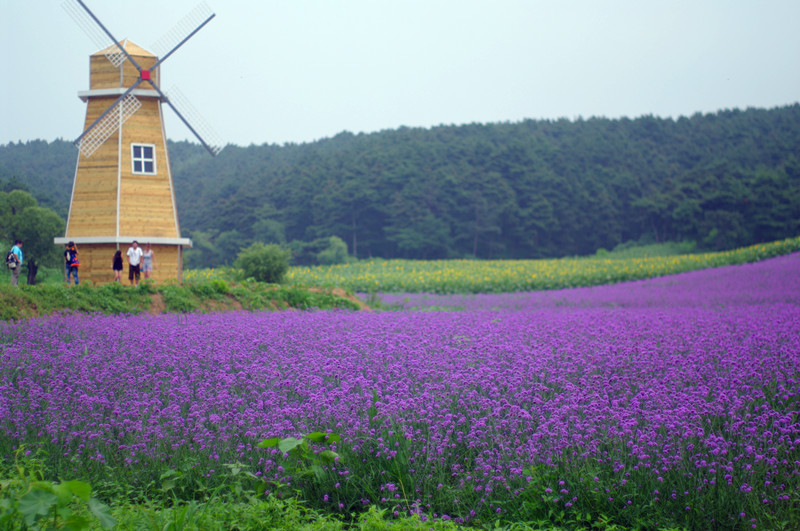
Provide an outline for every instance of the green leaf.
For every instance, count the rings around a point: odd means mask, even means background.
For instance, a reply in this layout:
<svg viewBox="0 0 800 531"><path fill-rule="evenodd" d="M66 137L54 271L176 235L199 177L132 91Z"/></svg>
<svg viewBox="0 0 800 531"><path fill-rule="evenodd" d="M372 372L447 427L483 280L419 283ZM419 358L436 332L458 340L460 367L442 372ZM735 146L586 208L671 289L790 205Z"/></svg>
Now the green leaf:
<svg viewBox="0 0 800 531"><path fill-rule="evenodd" d="M20 498L18 504L18 510L23 516L26 522L29 526L33 526L40 517L48 515L52 507L58 503L58 499L54 494L37 489L29 492Z"/></svg>
<svg viewBox="0 0 800 531"><path fill-rule="evenodd" d="M321 461L327 464L333 463L336 459L340 457L338 453L330 450L326 450L319 453L318 456Z"/></svg>
<svg viewBox="0 0 800 531"><path fill-rule="evenodd" d="M304 443L303 439L292 438L294 437L290 437L281 440L278 444L278 449L284 453L288 453Z"/></svg>
<svg viewBox="0 0 800 531"><path fill-rule="evenodd" d="M269 438L265 439L259 443L257 445L258 448L264 448L277 447L281 439L276 437L271 437L273 438Z"/></svg>
<svg viewBox="0 0 800 531"><path fill-rule="evenodd" d="M325 470L320 466L316 464L312 464L310 468L313 473L318 480L323 480L325 476Z"/></svg>
<svg viewBox="0 0 800 531"><path fill-rule="evenodd" d="M164 480L171 477L178 475L182 475L180 474L182 473L174 469L171 469L161 474L159 479L163 481Z"/></svg>
<svg viewBox="0 0 800 531"><path fill-rule="evenodd" d="M334 443L342 441L341 440L340 434L332 433L328 435L327 443L328 441L329 445L330 443Z"/></svg>
<svg viewBox="0 0 800 531"><path fill-rule="evenodd" d="M94 498L90 498L88 502L88 506L90 510L99 521L101 525L104 529L112 529L116 524L116 520L111 515L109 507L101 502Z"/></svg>
<svg viewBox="0 0 800 531"><path fill-rule="evenodd" d="M73 511L67 506L58 506L55 511L58 517L64 520L70 519L73 515Z"/></svg>
<svg viewBox="0 0 800 531"><path fill-rule="evenodd" d="M325 442L327 434L324 432L314 432L307 435L306 434L306 438L316 443L318 443Z"/></svg>
<svg viewBox="0 0 800 531"><path fill-rule="evenodd" d="M63 529L74 530L76 531L90 528L90 521L86 518L77 515L73 515L66 520L65 520Z"/></svg>
<svg viewBox="0 0 800 531"><path fill-rule="evenodd" d="M52 489L53 493L57 496L59 506L65 506L69 504L72 500L73 494L71 490L68 486L63 483L59 484L54 484Z"/></svg>
<svg viewBox="0 0 800 531"><path fill-rule="evenodd" d="M83 500L87 502L91 496L91 486L87 483L77 480L72 480L70 481L63 482L60 484L68 487L73 494Z"/></svg>
<svg viewBox="0 0 800 531"><path fill-rule="evenodd" d="M30 483L31 487L31 490L38 490L46 492L53 493L54 489L54 484L48 481L34 481Z"/></svg>

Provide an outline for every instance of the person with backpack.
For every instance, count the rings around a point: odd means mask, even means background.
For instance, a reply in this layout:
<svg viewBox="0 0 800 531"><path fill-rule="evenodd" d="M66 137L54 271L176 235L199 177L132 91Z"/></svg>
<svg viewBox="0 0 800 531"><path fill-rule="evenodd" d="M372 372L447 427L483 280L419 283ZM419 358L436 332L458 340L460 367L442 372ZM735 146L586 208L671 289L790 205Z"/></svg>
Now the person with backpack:
<svg viewBox="0 0 800 531"><path fill-rule="evenodd" d="M12 274L11 283L12 286L18 286L18 280L23 260L23 255L22 250L23 242L20 240L16 240L6 258L6 266L10 269Z"/></svg>
<svg viewBox="0 0 800 531"><path fill-rule="evenodd" d="M65 263L65 280L69 286L70 276L74 276L75 285L79 285L78 269L79 265L78 254L79 254L74 242L70 241L67 246L64 253Z"/></svg>

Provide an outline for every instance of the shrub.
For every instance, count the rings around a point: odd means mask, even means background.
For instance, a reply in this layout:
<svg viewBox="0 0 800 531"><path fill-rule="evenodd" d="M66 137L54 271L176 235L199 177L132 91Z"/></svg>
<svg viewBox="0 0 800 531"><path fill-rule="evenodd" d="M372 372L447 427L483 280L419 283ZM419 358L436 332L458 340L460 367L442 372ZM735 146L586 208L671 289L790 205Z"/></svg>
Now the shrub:
<svg viewBox="0 0 800 531"><path fill-rule="evenodd" d="M332 236L328 238L327 247L317 253L317 263L321 265L330 265L347 263L349 258L347 244L340 238L336 236Z"/></svg>
<svg viewBox="0 0 800 531"><path fill-rule="evenodd" d="M212 287L216 293L223 294L230 293L230 287L228 283L224 279L220 278L214 278L209 281L209 283Z"/></svg>
<svg viewBox="0 0 800 531"><path fill-rule="evenodd" d="M289 267L289 252L274 244L265 244L257 242L240 252L235 261L235 267L241 269L245 278L253 278L258 281L272 283L280 283Z"/></svg>

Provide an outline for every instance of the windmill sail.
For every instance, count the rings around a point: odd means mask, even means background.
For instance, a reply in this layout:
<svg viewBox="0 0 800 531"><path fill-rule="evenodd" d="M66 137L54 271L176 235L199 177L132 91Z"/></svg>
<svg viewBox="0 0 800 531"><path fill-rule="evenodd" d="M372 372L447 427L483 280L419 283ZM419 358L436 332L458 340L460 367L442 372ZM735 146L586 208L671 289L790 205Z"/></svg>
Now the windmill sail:
<svg viewBox="0 0 800 531"><path fill-rule="evenodd" d="M176 102L171 101L160 89L152 75L164 61L208 23L215 16L205 2L201 3L154 45L161 50L168 50L155 63L150 65L145 71L126 50L124 44L118 41L81 0L66 0L62 6L95 43L104 47L103 53L115 67L121 67L127 58L140 74L134 85L118 96L120 97L76 139L75 144L80 146L81 153L88 157L126 120L139 108L133 104L136 99L132 91L146 80L164 103L168 104L209 153L215 156L223 149L224 145L208 124L180 93L174 89L171 91ZM123 120L114 120L112 109L117 105L122 111ZM112 40L113 46L107 47L108 39Z"/></svg>
<svg viewBox="0 0 800 531"><path fill-rule="evenodd" d="M201 2L170 30L154 43L152 44L151 49L163 61L182 44L198 31L215 16L211 9L205 2Z"/></svg>
<svg viewBox="0 0 800 531"><path fill-rule="evenodd" d="M108 138L118 130L120 126L130 118L141 106L141 101L132 94L129 94L107 111L105 115L80 139L78 147L81 154L86 157L90 157Z"/></svg>
<svg viewBox="0 0 800 531"><path fill-rule="evenodd" d="M108 36L100 26L95 22L90 14L74 0L67 0L62 3L62 7L98 48L103 49L107 48L110 42ZM115 67L119 67L126 59L125 54L118 49L115 51L111 48L104 54Z"/></svg>
<svg viewBox="0 0 800 531"><path fill-rule="evenodd" d="M224 147L224 144L208 123L177 88L173 86L166 95L166 101L182 121L192 132L206 149L215 157Z"/></svg>

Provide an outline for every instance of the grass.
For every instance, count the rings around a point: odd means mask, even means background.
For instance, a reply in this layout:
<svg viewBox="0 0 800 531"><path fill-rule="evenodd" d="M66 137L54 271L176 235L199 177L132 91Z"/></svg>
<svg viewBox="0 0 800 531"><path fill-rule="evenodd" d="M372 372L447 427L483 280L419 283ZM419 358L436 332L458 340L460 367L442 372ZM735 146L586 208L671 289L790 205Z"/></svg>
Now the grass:
<svg viewBox="0 0 800 531"><path fill-rule="evenodd" d="M49 314L59 311L96 312L108 314L179 312L236 310L325 309L336 308L356 310L361 308L360 304L344 293L334 293L329 290L314 290L296 286L273 285L256 282L229 283L221 278L212 280L187 282L182 285L174 284L157 285L144 282L135 288L116 283L94 286L87 282L70 287L62 283L46 282L32 286L24 285L13 287L7 283L0 285L0 320L13 320Z"/></svg>

